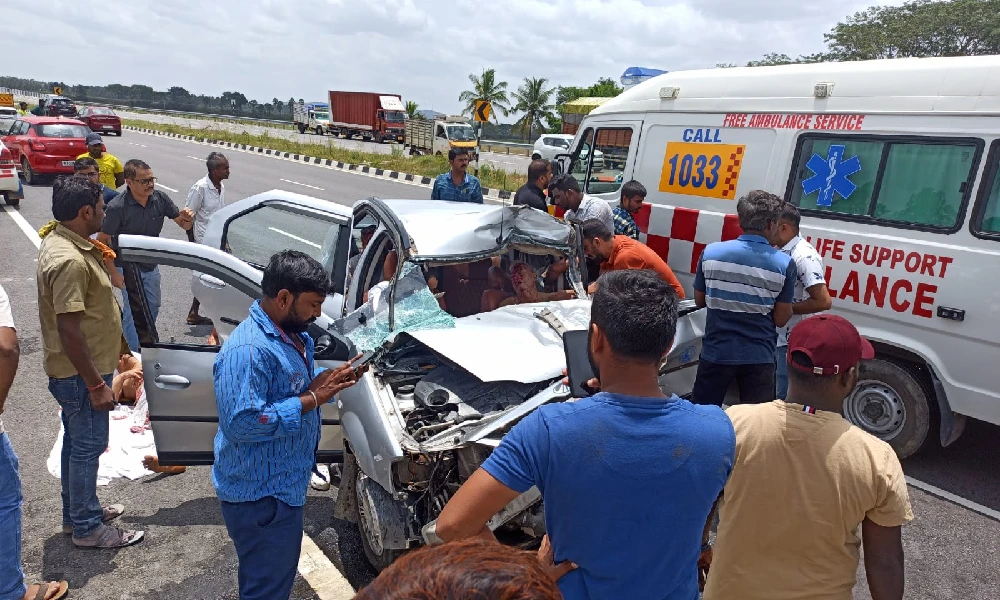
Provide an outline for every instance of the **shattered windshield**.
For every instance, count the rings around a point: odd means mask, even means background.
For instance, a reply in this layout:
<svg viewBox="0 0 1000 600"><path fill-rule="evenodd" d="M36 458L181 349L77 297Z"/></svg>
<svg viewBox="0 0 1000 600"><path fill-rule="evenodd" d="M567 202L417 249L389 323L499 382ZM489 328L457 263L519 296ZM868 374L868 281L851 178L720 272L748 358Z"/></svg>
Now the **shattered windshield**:
<svg viewBox="0 0 1000 600"><path fill-rule="evenodd" d="M392 288L389 281L383 281L369 290L367 302L341 319L334 322L331 328L351 340L359 352L365 352L380 346L391 337L399 333L429 329L443 329L455 327L455 318L442 310L437 300L428 287L421 267L408 261L404 266L395 288L394 328L390 330L389 313Z"/></svg>

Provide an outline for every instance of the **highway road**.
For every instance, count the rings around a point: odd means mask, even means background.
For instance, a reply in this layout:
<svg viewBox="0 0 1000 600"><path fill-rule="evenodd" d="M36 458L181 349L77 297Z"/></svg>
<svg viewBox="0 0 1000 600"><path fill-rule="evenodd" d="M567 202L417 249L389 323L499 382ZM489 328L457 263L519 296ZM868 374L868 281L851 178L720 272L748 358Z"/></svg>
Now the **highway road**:
<svg viewBox="0 0 1000 600"><path fill-rule="evenodd" d="M46 388L37 315L35 274L37 250L29 234L50 219L50 187L29 187L19 210L0 214L0 248L5 256L0 281L11 297L22 349L21 364L3 420L20 459L24 498L24 562L29 580L67 578L73 587L72 598L149 600L236 599L236 557L225 531L207 467L197 467L175 477L153 476L137 480L117 479L99 491L102 500L126 503L128 510L122 523L147 530L147 539L138 546L116 552L78 550L60 532L59 482L46 471L46 461L59 429L56 405ZM904 462L916 521L904 529L908 598L940 600L992 600L1000 597L1000 462L996 457L1000 428L975 422L951 449L935 449ZM230 152L232 179L227 182L227 199L234 200L278 187L349 205L361 197L427 198L428 188L238 152ZM375 576L364 560L355 526L332 517L337 487L327 492L309 491L305 530L330 578L303 569L293 592L293 599L342 600ZM190 185L204 174L207 145L128 133L122 138L108 138L107 148L123 160L140 157L150 163L163 188L180 205ZM158 322L161 335L198 343L208 335L207 327L189 327L183 322L191 299L188 274L175 271L163 273L163 305ZM854 599L869 598L861 566ZM165 223L164 236L184 240L183 232L172 223Z"/></svg>
<svg viewBox="0 0 1000 600"><path fill-rule="evenodd" d="M260 135L266 133L270 136L279 137L307 144L325 144L329 143L349 149L373 153L390 154L392 144L378 144L357 139L347 139L328 135L318 136L313 133L301 134L294 130L262 125L248 125L150 113L137 113L115 110L121 117L202 129L208 127L219 128L238 133L245 131L254 135ZM482 152L480 161L509 172L526 173L530 157L489 152Z"/></svg>

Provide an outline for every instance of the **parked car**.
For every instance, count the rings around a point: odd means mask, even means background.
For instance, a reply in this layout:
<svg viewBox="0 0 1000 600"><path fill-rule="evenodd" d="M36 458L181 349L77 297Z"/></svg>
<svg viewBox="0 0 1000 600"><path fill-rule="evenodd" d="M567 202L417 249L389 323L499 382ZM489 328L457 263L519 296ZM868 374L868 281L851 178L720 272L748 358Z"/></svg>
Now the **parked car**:
<svg viewBox="0 0 1000 600"><path fill-rule="evenodd" d="M192 270L192 290L224 338L247 316L253 300L260 297L262 269L272 253L286 247L301 249L316 257L333 276L333 290L309 331L316 341L316 363L329 367L341 364L361 350L380 353L358 384L338 395L336 404L324 406L318 461L345 461L336 514L358 522L365 557L381 570L404 551L434 539L434 523L443 505L497 445L510 426L543 404L570 399L561 374L565 362L560 330L585 330L591 315L578 228L542 212L518 207L412 200L362 200L351 209L296 194L272 190L228 206L211 217L204 245L162 238L121 235L117 241L123 260ZM212 365L217 346L194 346L159 337L153 328L141 351L151 421L160 464L211 464L218 419L214 397ZM569 256L568 282L581 299L506 307L480 314L479 306L492 256L547 254ZM539 491L533 488L506 507L489 525L515 535L539 539L545 531ZM689 304L663 372L694 371L705 313ZM444 311L425 283L425 269L437 274L447 307ZM387 282L382 277L389 250L397 251L398 265ZM376 228L363 250L357 243L362 229ZM346 269L350 255L361 251L348 284ZM133 311L137 323L145 323L145 306Z"/></svg>
<svg viewBox="0 0 1000 600"><path fill-rule="evenodd" d="M111 133L121 137L122 134L122 125L120 117L114 113L112 109L107 107L93 106L86 106L79 109L77 119L86 124L92 131L100 133Z"/></svg>
<svg viewBox="0 0 1000 600"><path fill-rule="evenodd" d="M45 97L45 106L46 116L56 116L75 117L77 114L77 107L72 100L63 96L53 95L50 94Z"/></svg>
<svg viewBox="0 0 1000 600"><path fill-rule="evenodd" d="M10 107L0 107L0 121L7 119L12 120L17 118L19 114L16 108Z"/></svg>
<svg viewBox="0 0 1000 600"><path fill-rule="evenodd" d="M20 189L19 180L16 167L16 163L10 150L0 140L0 194L7 205L16 206L20 203L20 197L19 193Z"/></svg>
<svg viewBox="0 0 1000 600"><path fill-rule="evenodd" d="M569 153L574 136L566 134L544 134L535 142L531 157L536 160L541 159L554 160L556 155ZM598 149L594 155L594 159L592 167L593 171L598 172L604 169L604 154ZM590 148L589 144L584 143L580 153L585 153L589 156Z"/></svg>
<svg viewBox="0 0 1000 600"><path fill-rule="evenodd" d="M85 124L77 120L60 117L45 117L25 116L15 121L8 133L0 139L9 148L21 174L28 185L38 185L45 176L72 173L75 158L86 151L85 137L91 131Z"/></svg>

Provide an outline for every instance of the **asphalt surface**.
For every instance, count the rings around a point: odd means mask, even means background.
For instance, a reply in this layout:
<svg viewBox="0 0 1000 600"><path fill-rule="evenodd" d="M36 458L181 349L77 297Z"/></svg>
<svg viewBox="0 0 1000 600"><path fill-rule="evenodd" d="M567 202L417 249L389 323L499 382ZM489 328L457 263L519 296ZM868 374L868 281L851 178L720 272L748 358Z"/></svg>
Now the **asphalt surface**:
<svg viewBox="0 0 1000 600"><path fill-rule="evenodd" d="M379 144L364 141L359 138L349 139L327 135L319 136L314 133L299 134L296 130L262 125L249 125L227 122L149 113L134 113L116 110L117 114L123 118L143 120L158 123L171 124L199 129L208 127L219 128L236 133L246 132L255 135L267 134L301 143L325 145L329 143L349 149L381 154L390 154L393 146L387 143ZM512 155L496 152L481 152L481 161L507 172L526 173L530 160L529 156Z"/></svg>
<svg viewBox="0 0 1000 600"><path fill-rule="evenodd" d="M104 502L124 502L129 512L120 520L126 525L147 530L147 539L135 547L118 551L78 550L60 532L59 482L46 471L46 462L59 429L56 404L49 394L42 369L35 286L36 248L8 214L0 214L0 247L4 257L0 282L10 295L21 342L21 363L3 420L20 459L24 500L23 559L28 580L67 578L71 582L73 599L236 599L236 556L225 530L207 467L198 467L176 476L152 476L135 481L118 478L98 492ZM1000 597L1000 522L964 506L937 497L910 486L915 521L903 530L906 559L907 599L992 600ZM364 196L427 198L430 189L233 151L229 153L232 175L226 191L229 201L281 187L347 205ZM1000 463L997 459L998 427L972 422L963 437L950 448L932 450L904 462L906 475L1000 512ZM125 132L124 138L107 138L107 147L122 160L141 158L150 164L162 185L181 192L166 191L180 205L190 185L204 174L203 156L210 150L204 145ZM305 530L356 590L376 575L365 563L356 527L332 517L337 490L309 493ZM163 305L157 324L162 335L195 341L209 334L205 327L193 328L183 323L191 300L188 275L175 270L163 273ZM36 229L50 219L50 187L29 188L18 212ZM292 596L295 600L320 598L300 576ZM854 599L869 598L862 565ZM182 230L168 221L163 235L185 240ZM286 183L282 179L312 185L317 190Z"/></svg>

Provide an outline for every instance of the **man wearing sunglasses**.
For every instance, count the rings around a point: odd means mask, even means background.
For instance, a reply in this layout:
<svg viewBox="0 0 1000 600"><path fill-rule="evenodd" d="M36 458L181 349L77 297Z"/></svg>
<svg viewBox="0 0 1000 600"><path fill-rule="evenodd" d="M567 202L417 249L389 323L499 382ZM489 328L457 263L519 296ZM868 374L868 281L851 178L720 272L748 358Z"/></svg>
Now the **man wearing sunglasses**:
<svg viewBox="0 0 1000 600"><path fill-rule="evenodd" d="M189 230L193 225L193 215L190 209L180 210L165 193L155 188L156 179L150 166L142 160L132 159L125 164L124 171L127 189L108 205L99 240L110 245L119 256L114 263L121 273L124 267L117 242L117 236L122 234L143 235L159 238L165 218L173 219L183 230ZM160 274L157 265L134 264L139 281L125 275L126 288L123 293L123 330L132 352L139 351L140 339L133 317L133 311L142 311L137 296L129 300L130 293L136 295L140 292L140 282L152 322L155 323L160 306Z"/></svg>

